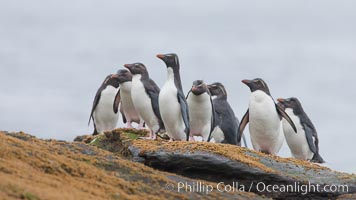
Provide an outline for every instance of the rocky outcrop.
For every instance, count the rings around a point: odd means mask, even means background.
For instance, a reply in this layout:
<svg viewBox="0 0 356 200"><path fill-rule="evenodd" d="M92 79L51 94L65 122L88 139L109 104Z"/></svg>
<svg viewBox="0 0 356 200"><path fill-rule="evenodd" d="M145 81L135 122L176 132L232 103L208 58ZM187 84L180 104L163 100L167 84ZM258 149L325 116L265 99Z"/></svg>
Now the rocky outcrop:
<svg viewBox="0 0 356 200"><path fill-rule="evenodd" d="M52 140L41 140L21 132L17 133L0 132L0 199L26 199L30 200L49 199L167 199L266 199L261 196L244 192L232 193L221 193L217 191L213 191L208 194L201 192L178 192L176 188L178 182L183 182L188 184L196 182L196 180L171 173L164 172L153 169L140 163L130 161L122 155L128 155L123 151L117 151L124 142L122 139L112 138L108 139L112 145L108 148L116 153L94 147L95 141L90 145L80 142L67 142ZM87 142L94 138L85 137ZM202 184L214 184L206 181Z"/></svg>
<svg viewBox="0 0 356 200"><path fill-rule="evenodd" d="M139 137L146 135L146 131L138 131L130 129L119 129L97 136L85 136L77 137L75 142L68 142L53 140L42 140L21 132L17 133L0 132L0 196L4 199L140 199L286 199L353 199L356 195L356 176L348 174L337 172L321 166L307 162L267 155L240 147L229 145L195 142L170 142L160 139L156 141L139 140ZM334 191L323 191L326 185L337 186L347 186L347 192L344 187ZM314 187L319 185L319 191L314 191L304 186ZM273 191L275 185L280 188ZM290 187L283 191L283 186Z"/></svg>
<svg viewBox="0 0 356 200"><path fill-rule="evenodd" d="M110 136L117 135L125 139L119 140L123 149L128 149L129 153L125 153L134 161L139 162L155 169L181 175L185 177L212 182L216 185L221 182L228 186L233 186L238 190L242 190L269 197L276 199L297 198L325 199L346 198L347 194L356 193L356 176L344 173L334 171L322 166L308 162L294 159L268 155L241 147L225 144L221 144L194 142L168 142L163 140L157 141L135 140L140 135L145 135L142 132L133 137L135 130L117 130L106 134ZM107 148L107 144L111 143L109 138L104 136L91 144L100 147ZM130 138L126 134L131 134ZM278 189L273 190L273 186Z"/></svg>

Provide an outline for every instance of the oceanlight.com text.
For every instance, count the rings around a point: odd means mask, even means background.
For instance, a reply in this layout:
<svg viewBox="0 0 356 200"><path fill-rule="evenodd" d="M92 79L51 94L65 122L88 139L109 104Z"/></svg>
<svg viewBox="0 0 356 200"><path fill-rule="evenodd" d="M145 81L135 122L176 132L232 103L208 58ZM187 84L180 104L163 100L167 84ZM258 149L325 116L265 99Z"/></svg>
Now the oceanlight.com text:
<svg viewBox="0 0 356 200"><path fill-rule="evenodd" d="M252 182L249 184L242 184L238 182L234 182L229 184L222 182L215 184L209 184L202 182L179 182L175 184L171 183L166 184L165 190L171 191L175 191L181 193L193 193L195 192L200 193L204 193L208 194L214 192L218 192L222 193L227 192L244 192L267 193L299 193L303 195L307 195L309 193L319 193L323 192L332 193L348 193L349 189L348 185L326 185L307 183L302 183L296 182L292 184L267 184L263 182Z"/></svg>

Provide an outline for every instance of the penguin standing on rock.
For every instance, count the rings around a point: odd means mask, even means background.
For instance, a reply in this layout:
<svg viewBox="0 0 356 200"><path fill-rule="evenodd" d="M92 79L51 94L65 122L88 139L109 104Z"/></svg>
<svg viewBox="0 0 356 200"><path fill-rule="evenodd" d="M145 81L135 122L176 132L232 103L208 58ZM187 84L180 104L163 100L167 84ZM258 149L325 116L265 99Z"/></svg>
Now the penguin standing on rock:
<svg viewBox="0 0 356 200"><path fill-rule="evenodd" d="M208 88L211 94L216 114L215 120L216 126L212 134L212 138L214 138L215 142L233 144L241 146L238 140L238 127L239 123L237 118L235 115L233 110L227 100L227 93L225 88L223 84L218 82L208 85Z"/></svg>
<svg viewBox="0 0 356 200"><path fill-rule="evenodd" d="M145 66L141 63L135 63L133 64L126 64L124 65L131 73L133 75L132 80L131 91L131 95L134 106L140 117L141 123L144 121L147 126L150 130L150 135L147 139L156 139L156 135L160 130L165 128L162 122L160 113L160 109L158 105L158 99L160 91L159 87L156 84L149 76L148 72Z"/></svg>
<svg viewBox="0 0 356 200"><path fill-rule="evenodd" d="M113 74L107 76L102 84L98 90L95 96L92 107L88 124L88 126L93 118L94 126L94 130L93 135L97 135L106 131L115 129L118 121L119 115L119 106L120 102L119 89L119 82L118 77Z"/></svg>
<svg viewBox="0 0 356 200"><path fill-rule="evenodd" d="M203 141L208 141L209 143L210 136L215 126L214 120L215 116L214 106L213 105L209 90L206 84L201 80L197 80L193 82L193 85L186 98L189 109L190 127L190 140L194 140L194 136L201 136L203 139Z"/></svg>
<svg viewBox="0 0 356 200"><path fill-rule="evenodd" d="M120 88L119 93L121 101L120 108L122 111L123 122L127 124L127 128L132 128L132 122L137 122L135 123L139 124L139 129L143 128L143 119L141 122L139 115L134 106L131 95L132 79L132 75L129 70L124 69L120 69L122 70L118 70L117 74L114 76L117 76L120 84Z"/></svg>
<svg viewBox="0 0 356 200"><path fill-rule="evenodd" d="M242 82L250 88L251 92L249 103L249 108L243 118L239 127L239 135L242 135L244 129L248 122L250 123L249 128L251 137L251 141L254 149L261 152L274 155L278 153L284 141L284 137L282 131L281 117L287 120L287 121L293 129L296 134L297 132L296 128L293 122L288 115L280 106L276 104L271 96L270 92L266 83L262 79L258 78L251 80L243 80ZM238 139L241 140L241 137Z"/></svg>
<svg viewBox="0 0 356 200"><path fill-rule="evenodd" d="M292 98L285 99L281 98L277 99L278 103L285 111L291 118L297 128L298 134L295 134L285 119L282 120L283 131L288 145L290 149L293 156L298 159L307 160L318 163L324 163L323 159L319 153L319 149L318 145L319 141L317 133L315 128L308 116L304 111L301 104L297 98L292 97Z"/></svg>
<svg viewBox="0 0 356 200"><path fill-rule="evenodd" d="M159 106L162 119L168 135L170 137L170 141L175 140L189 140L190 127L189 120L189 111L187 103L182 88L181 80L180 75L180 67L177 54L158 54L157 57L165 62L167 69L167 73L168 75L167 80L162 89L159 95Z"/></svg>

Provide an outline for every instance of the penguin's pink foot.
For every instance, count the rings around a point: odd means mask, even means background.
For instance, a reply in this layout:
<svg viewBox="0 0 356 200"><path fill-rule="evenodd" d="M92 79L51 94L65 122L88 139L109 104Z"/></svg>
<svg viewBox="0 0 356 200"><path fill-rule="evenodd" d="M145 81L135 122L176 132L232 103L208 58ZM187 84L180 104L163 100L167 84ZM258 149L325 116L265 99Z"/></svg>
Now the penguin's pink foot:
<svg viewBox="0 0 356 200"><path fill-rule="evenodd" d="M127 122L127 128L133 128L131 122Z"/></svg>

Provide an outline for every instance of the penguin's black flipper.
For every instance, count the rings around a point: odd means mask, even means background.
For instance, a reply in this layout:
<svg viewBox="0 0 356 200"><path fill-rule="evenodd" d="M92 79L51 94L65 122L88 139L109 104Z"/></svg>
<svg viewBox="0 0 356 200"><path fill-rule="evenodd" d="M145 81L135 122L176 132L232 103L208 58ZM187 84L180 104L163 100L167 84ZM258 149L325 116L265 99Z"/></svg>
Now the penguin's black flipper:
<svg viewBox="0 0 356 200"><path fill-rule="evenodd" d="M151 104L154 112L156 116L159 120L160 129L165 129L160 113L159 106L159 97L160 89L152 79L147 80L147 84L146 82L145 84L146 80L143 80L146 93L148 94L151 100Z"/></svg>
<svg viewBox="0 0 356 200"><path fill-rule="evenodd" d="M238 143L241 143L241 140L243 133L244 130L249 121L249 109L247 109L247 110L241 121L239 125L238 132Z"/></svg>
<svg viewBox="0 0 356 200"><path fill-rule="evenodd" d="M236 132L237 140L237 144L238 146L242 146L241 142L242 144L241 139L242 139L244 144L246 148L248 148L246 139L245 135L240 136L239 133L239 129L237 129L237 134ZM237 125L238 127L240 123L237 117L235 117ZM239 140L240 137L240 142Z"/></svg>
<svg viewBox="0 0 356 200"><path fill-rule="evenodd" d="M159 109L159 103L158 105L159 99L159 94L160 90L159 88L153 80L149 79L147 85L143 80L146 93L150 96L148 97L150 97L153 110L156 116L161 120L161 117Z"/></svg>
<svg viewBox="0 0 356 200"><path fill-rule="evenodd" d="M121 115L122 117L123 123L126 124L127 122L127 120L124 112L123 107L120 101L120 107L119 105Z"/></svg>
<svg viewBox="0 0 356 200"><path fill-rule="evenodd" d="M189 117L189 109L185 98L183 93L179 90L178 89L177 96L179 105L180 103L182 117L185 125L186 127L185 131L187 136L187 141L189 141L190 126Z"/></svg>
<svg viewBox="0 0 356 200"><path fill-rule="evenodd" d="M160 114L159 105L159 94L157 93L152 92L148 91L148 93L151 99L151 104L154 112L156 116L159 120L160 126L163 130L164 128L164 124L163 126L162 119Z"/></svg>
<svg viewBox="0 0 356 200"><path fill-rule="evenodd" d="M278 115L279 113L279 116L285 118L291 126L293 129L296 134L297 132L297 131L296 127L294 123L289 116L280 105L276 104L275 105Z"/></svg>
<svg viewBox="0 0 356 200"><path fill-rule="evenodd" d="M187 100L192 90L189 90L187 94L185 99Z"/></svg>
<svg viewBox="0 0 356 200"><path fill-rule="evenodd" d="M92 135L98 135L99 133L97 131L95 123L94 124L94 130Z"/></svg>
<svg viewBox="0 0 356 200"><path fill-rule="evenodd" d="M215 126L216 128L217 123L215 119L216 119L216 113L212 98L211 99L211 95L209 92L210 98L210 99L212 107L212 116L211 123L211 127L207 142L210 142L212 131L213 133Z"/></svg>
<svg viewBox="0 0 356 200"><path fill-rule="evenodd" d="M110 79L111 75L110 75L106 77L102 84L97 91L93 102L92 108L89 119L88 124L89 127L91 119L93 119L93 114L95 109L99 102L101 96L101 92L106 88L105 83Z"/></svg>
<svg viewBox="0 0 356 200"><path fill-rule="evenodd" d="M125 113L121 113L122 115L123 123L126 124L127 122L127 120L124 114Z"/></svg>
<svg viewBox="0 0 356 200"><path fill-rule="evenodd" d="M115 97L113 105L113 109L115 114L118 112L120 101L121 103L120 89L119 89Z"/></svg>
<svg viewBox="0 0 356 200"><path fill-rule="evenodd" d="M100 92L101 94L101 90L99 93L99 89L94 99L93 103L92 108L88 122L88 127L90 124L90 122L93 118L93 114L96 107L100 99L101 95Z"/></svg>
<svg viewBox="0 0 356 200"><path fill-rule="evenodd" d="M313 130L308 126L306 124L302 124L305 132L306 137L308 144L309 147L311 151L315 154L317 153L317 149L314 143L313 134Z"/></svg>

